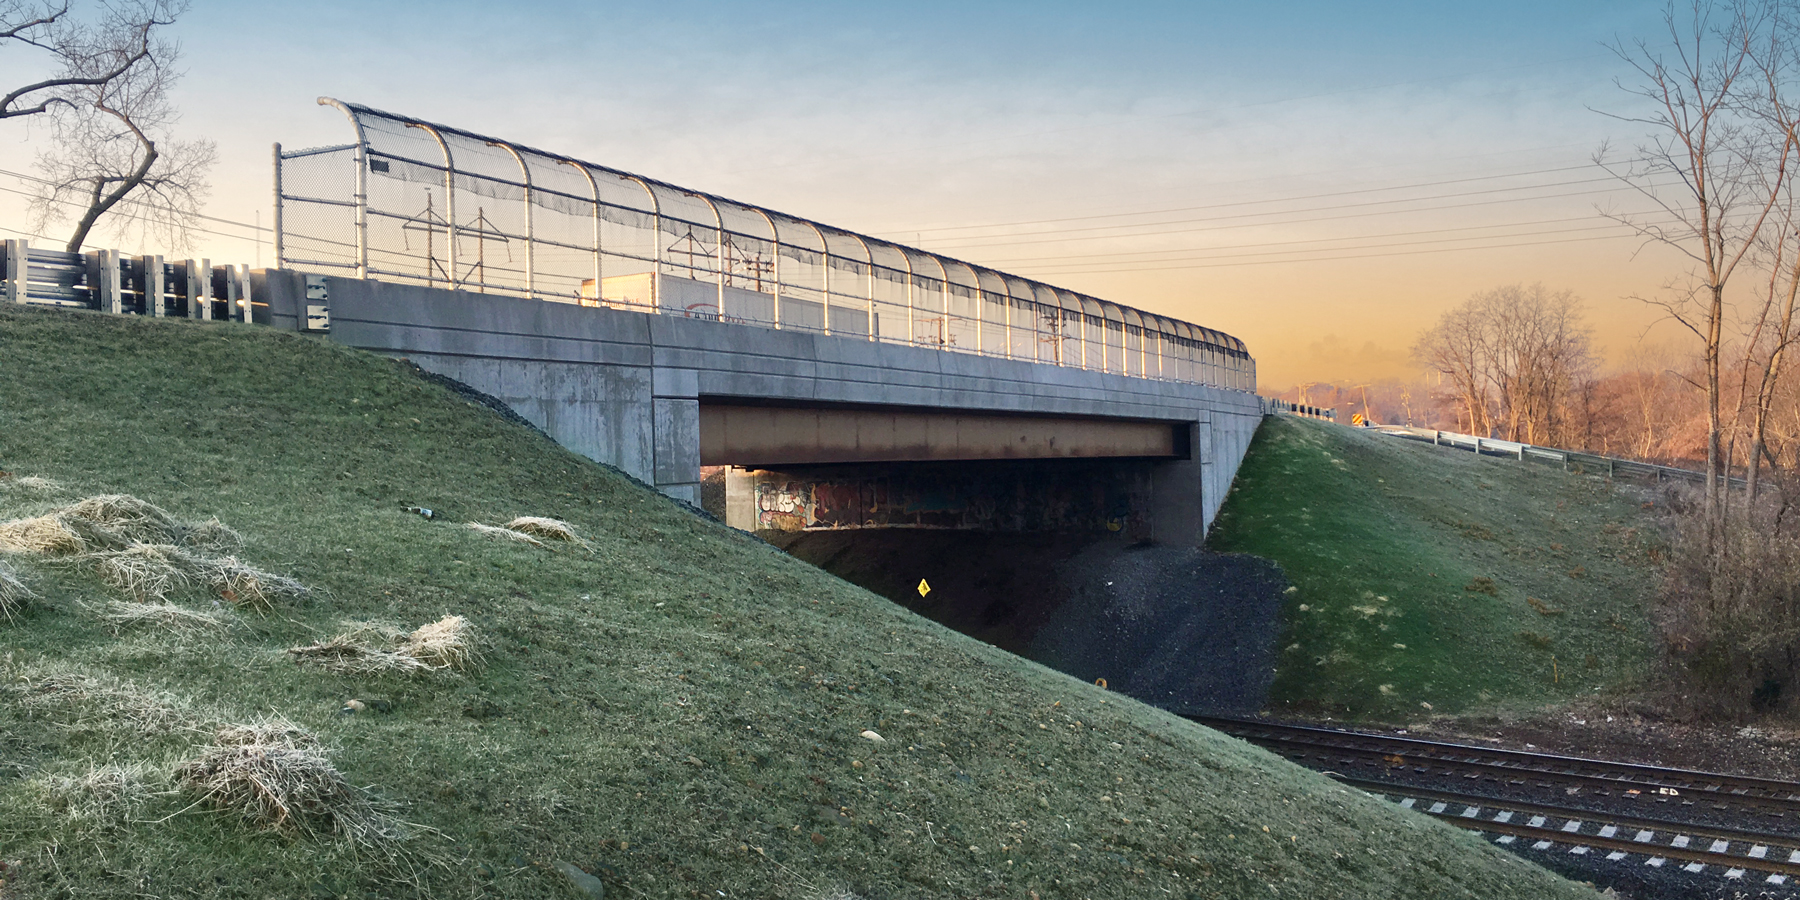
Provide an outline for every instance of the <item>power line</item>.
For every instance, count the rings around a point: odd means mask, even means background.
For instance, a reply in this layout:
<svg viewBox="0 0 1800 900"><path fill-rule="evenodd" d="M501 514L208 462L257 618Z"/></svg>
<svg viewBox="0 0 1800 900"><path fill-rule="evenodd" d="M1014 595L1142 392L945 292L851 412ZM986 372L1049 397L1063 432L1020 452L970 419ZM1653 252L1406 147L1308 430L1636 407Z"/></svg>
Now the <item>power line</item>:
<svg viewBox="0 0 1800 900"><path fill-rule="evenodd" d="M274 229L265 226L201 214L193 214L193 218L241 227L249 230L261 232L269 232ZM25 181L46 185L55 186L55 182L31 175L0 169L0 175L9 176ZM140 206L145 205L143 200L133 197L127 197L124 202ZM223 236L215 232L201 232ZM25 193L17 190L13 193ZM26 196L36 196L30 194Z"/></svg>
<svg viewBox="0 0 1800 900"><path fill-rule="evenodd" d="M1160 260L1135 261L1130 264L1142 266L1141 271L1154 271L1164 267L1154 267L1159 263L1199 262L1226 259L1284 256L1313 253L1422 246L1568 234L1578 234L1596 231L1612 231L1625 227L1618 223L1565 229L1552 229L1504 235L1480 235L1432 240L1408 241L1325 248L1307 248L1248 253L1235 253L1182 257ZM1105 265L1105 260L1091 263L1065 266L1048 265L1043 270L1081 271L1083 265Z"/></svg>
<svg viewBox="0 0 1800 900"><path fill-rule="evenodd" d="M1092 269L1074 270L1052 273L1058 275L1131 273L1286 264L1417 255L1577 243L1601 240L1618 240L1622 235L1600 235L1591 237L1491 245L1472 247L1455 247L1339 256L1215 263L1180 266L1158 267L1142 267L1122 269Z"/></svg>
<svg viewBox="0 0 1800 900"><path fill-rule="evenodd" d="M1278 178L1283 181L1316 178L1341 179L1351 173L1417 168L1418 161L1403 162L1285 173ZM1592 146L1586 142L1578 142L1447 156L1433 156L1430 161L1435 163L1507 157ZM1274 176L1256 177L1197 183L1196 188L1215 189L1237 185L1260 184L1279 179ZM891 233L921 233L936 228L914 225L864 228L863 232L868 234ZM979 214L991 208L991 203L972 208ZM1129 194L1163 193L1155 190L1138 190Z"/></svg>
<svg viewBox="0 0 1800 900"><path fill-rule="evenodd" d="M4 226L0 226L0 231L5 231L11 233L20 235L27 238L43 240L49 241L54 239L44 235L12 228Z"/></svg>
<svg viewBox="0 0 1800 900"><path fill-rule="evenodd" d="M1181 253L1269 247L1441 234L1463 231L1485 231L1497 229L1593 220L1595 215L1579 216L1485 225L1372 234L1363 234L1340 237L1307 239L1288 241L1266 241L1253 243L1198 247L1163 248L1154 250L1105 252L1103 253L986 259L986 265L994 266L1038 262L1053 262L1089 259L1102 260ZM1481 239L1497 237L1522 236L1554 232L1527 232L1516 235L1486 235L1468 239ZM1661 215L1661 210L1624 215ZM1142 262L1178 261L1147 259Z"/></svg>
<svg viewBox="0 0 1800 900"><path fill-rule="evenodd" d="M1592 190L1531 197L1519 197L1432 206L1413 209L1386 210L1294 219L1188 228L1127 234L1080 237L1063 236L1015 241L1000 241L983 244L951 243L943 247L981 250L1022 245L1068 243L1073 241L1120 240L1172 234L1189 234L1252 227L1265 227L1363 218L1378 216L1460 209L1511 203L1552 200L1612 193L1612 190ZM1265 213L1194 220L1200 222L1262 217L1281 213ZM1669 185L1651 185L1657 187Z"/></svg>
<svg viewBox="0 0 1800 900"><path fill-rule="evenodd" d="M1313 207L1301 210L1285 210L1224 216L1054 230L1027 231L1004 235L984 235L970 237L969 241L998 240L1005 244L1009 238L1053 234L1069 235L1090 232L1142 228L1241 219L1257 218L1302 212L1307 213L1332 211L1477 196L1514 193L1521 191L1574 186L1615 181L1611 176L1602 178L1580 179L1569 181L1424 196ZM1519 199L1550 199L1568 195L1559 194ZM983 246L970 243L951 243L952 247Z"/></svg>
<svg viewBox="0 0 1800 900"><path fill-rule="evenodd" d="M191 227L190 231L199 234L210 234L216 238L229 238L235 241L261 241L261 238L248 238L242 234L228 234L220 230L202 229ZM29 191L21 191L16 187L0 187L0 191L11 194L18 194L35 198L39 194L33 194ZM66 207L79 207L80 203L72 202L72 200L55 200ZM38 238L57 242L59 238L46 238L41 234L32 234L31 238ZM24 231L17 234L25 234Z"/></svg>
<svg viewBox="0 0 1800 900"><path fill-rule="evenodd" d="M911 231L917 234L929 232L959 231L988 228L1016 227L1030 225L1166 214L1295 201L1414 189L1591 169L1595 166L1591 163L1577 166L1568 166L1506 174L1488 175L1410 184L1274 198L1121 213L1111 213L998 223L928 228L891 229L895 231Z"/></svg>

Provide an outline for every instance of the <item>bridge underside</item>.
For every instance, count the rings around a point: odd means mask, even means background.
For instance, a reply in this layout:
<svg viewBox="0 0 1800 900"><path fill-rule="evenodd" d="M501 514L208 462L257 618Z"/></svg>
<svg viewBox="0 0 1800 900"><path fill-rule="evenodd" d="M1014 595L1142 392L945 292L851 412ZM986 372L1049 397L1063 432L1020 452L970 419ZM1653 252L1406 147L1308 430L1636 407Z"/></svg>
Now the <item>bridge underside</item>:
<svg viewBox="0 0 1800 900"><path fill-rule="evenodd" d="M699 407L701 464L706 466L938 461L1113 458L1186 458L1190 452L1182 423L1086 417L1009 415L875 407L827 407L788 405L750 405L716 401L702 396Z"/></svg>
<svg viewBox="0 0 1800 900"><path fill-rule="evenodd" d="M1156 503L1154 462L1129 459L1103 460L1049 460L873 463L765 468L725 467L713 477L723 477L723 508L713 510L734 527L752 531L832 531L874 529L948 529L989 532L1112 535L1140 540L1153 539Z"/></svg>
<svg viewBox="0 0 1800 900"><path fill-rule="evenodd" d="M714 511L732 526L746 530L810 531L897 528L1110 534L1144 540L1155 539L1159 520L1165 529L1192 529L1199 498L1193 491L1181 491L1171 469L1189 462L1192 446L1188 423L1092 417L1002 414L848 405L755 404L701 397L699 408L701 465L722 468L722 501Z"/></svg>

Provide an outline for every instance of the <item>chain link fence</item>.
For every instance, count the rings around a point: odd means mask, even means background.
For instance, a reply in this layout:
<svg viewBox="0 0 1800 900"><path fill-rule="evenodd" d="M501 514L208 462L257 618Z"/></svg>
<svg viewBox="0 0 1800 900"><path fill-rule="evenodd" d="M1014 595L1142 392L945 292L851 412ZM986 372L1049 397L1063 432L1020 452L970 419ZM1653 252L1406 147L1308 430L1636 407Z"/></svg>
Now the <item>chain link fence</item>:
<svg viewBox="0 0 1800 900"><path fill-rule="evenodd" d="M356 134L354 143L296 151L275 150L275 244L278 267L845 336L1031 361L1127 375L1254 391L1255 365L1241 341L1223 333L930 253L582 161L330 98L319 100L346 113Z"/></svg>

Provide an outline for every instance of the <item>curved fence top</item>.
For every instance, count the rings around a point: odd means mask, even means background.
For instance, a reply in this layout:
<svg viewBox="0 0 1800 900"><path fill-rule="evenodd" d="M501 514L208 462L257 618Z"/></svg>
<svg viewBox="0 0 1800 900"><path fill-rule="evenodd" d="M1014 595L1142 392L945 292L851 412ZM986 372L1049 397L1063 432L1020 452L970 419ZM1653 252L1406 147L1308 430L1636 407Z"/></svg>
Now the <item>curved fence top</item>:
<svg viewBox="0 0 1800 900"><path fill-rule="evenodd" d="M817 332L1007 357L1130 375L1254 390L1254 363L1242 341L1227 334L936 254L558 154L329 98L318 100L347 114L355 130L355 143L290 152L276 148L276 252L279 265L304 269L353 270L358 276Z"/></svg>

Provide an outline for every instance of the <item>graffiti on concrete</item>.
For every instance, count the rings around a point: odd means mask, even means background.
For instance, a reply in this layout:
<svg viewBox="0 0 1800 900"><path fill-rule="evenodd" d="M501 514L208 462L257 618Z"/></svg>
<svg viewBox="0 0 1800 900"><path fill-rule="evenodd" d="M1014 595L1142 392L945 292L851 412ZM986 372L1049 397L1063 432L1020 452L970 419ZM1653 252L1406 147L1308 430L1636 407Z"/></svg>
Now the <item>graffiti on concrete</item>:
<svg viewBox="0 0 1800 900"><path fill-rule="evenodd" d="M1140 533L1148 510L1150 485L1146 472L1129 466L1015 464L980 467L920 466L900 471L838 467L780 472L753 472L758 528L795 531L867 528L942 528L991 531L1119 532Z"/></svg>
<svg viewBox="0 0 1800 900"><path fill-rule="evenodd" d="M792 531L803 529L811 523L815 506L811 485L803 482L772 482L758 481L756 485L758 528Z"/></svg>

